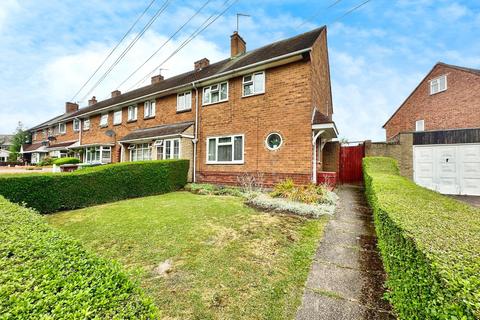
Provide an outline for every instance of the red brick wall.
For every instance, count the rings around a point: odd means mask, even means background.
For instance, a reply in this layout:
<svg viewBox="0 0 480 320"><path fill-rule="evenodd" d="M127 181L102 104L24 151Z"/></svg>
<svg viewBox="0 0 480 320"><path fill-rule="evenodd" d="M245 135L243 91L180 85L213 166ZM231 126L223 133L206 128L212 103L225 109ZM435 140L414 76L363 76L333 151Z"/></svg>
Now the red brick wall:
<svg viewBox="0 0 480 320"><path fill-rule="evenodd" d="M331 90L330 74L327 43L327 34L325 30L314 43L311 54L311 66L310 70L312 94L312 108L315 107L322 113L332 119L333 109Z"/></svg>
<svg viewBox="0 0 480 320"><path fill-rule="evenodd" d="M415 131L415 121L423 119L425 122L425 130L436 130L461 128L480 127L480 76L472 73L438 64L406 101L403 105L385 126L386 132L386 138L388 142L400 132L406 132ZM430 96L430 80L442 75L447 75L447 90Z"/></svg>
<svg viewBox="0 0 480 320"><path fill-rule="evenodd" d="M323 166L322 171L333 172L339 173L340 165L340 143L338 142L329 142L327 143L326 143L322 151L323 159Z"/></svg>

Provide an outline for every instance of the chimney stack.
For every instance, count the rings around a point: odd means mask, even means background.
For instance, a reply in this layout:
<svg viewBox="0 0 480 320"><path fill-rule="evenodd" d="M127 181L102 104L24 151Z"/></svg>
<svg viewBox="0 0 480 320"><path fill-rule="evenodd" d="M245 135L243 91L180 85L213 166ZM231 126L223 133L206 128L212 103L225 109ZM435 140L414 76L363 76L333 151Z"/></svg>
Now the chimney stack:
<svg viewBox="0 0 480 320"><path fill-rule="evenodd" d="M204 68L209 66L210 62L207 58L204 58L195 62L194 63L194 69L195 71L199 71L203 69Z"/></svg>
<svg viewBox="0 0 480 320"><path fill-rule="evenodd" d="M237 31L233 31L235 32L231 35L231 58L233 58L246 52L246 43L243 38L239 35Z"/></svg>
<svg viewBox="0 0 480 320"><path fill-rule="evenodd" d="M91 106L97 103L96 97L94 96L89 100L88 101L88 106Z"/></svg>
<svg viewBox="0 0 480 320"><path fill-rule="evenodd" d="M158 75L151 77L151 84L155 84L159 83L164 80L164 77L161 75Z"/></svg>
<svg viewBox="0 0 480 320"><path fill-rule="evenodd" d="M79 107L80 106L76 103L70 102L66 102L65 107L65 111L68 115L68 113L72 113L78 111Z"/></svg>
<svg viewBox="0 0 480 320"><path fill-rule="evenodd" d="M121 91L117 90L111 92L111 97L113 98L121 95Z"/></svg>

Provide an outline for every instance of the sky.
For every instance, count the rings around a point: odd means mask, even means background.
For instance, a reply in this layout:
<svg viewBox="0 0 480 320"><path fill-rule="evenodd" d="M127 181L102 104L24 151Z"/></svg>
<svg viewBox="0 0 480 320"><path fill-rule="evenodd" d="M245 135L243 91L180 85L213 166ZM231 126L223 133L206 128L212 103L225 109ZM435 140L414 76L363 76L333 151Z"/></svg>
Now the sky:
<svg viewBox="0 0 480 320"><path fill-rule="evenodd" d="M236 13L249 14L240 19L239 32L246 41L249 50L326 25L328 29L328 42L335 121L341 137L353 141L369 139L376 141L385 140L385 133L382 126L434 65L437 61L474 68L480 68L480 1L430 0L371 0L359 8L346 14L365 0L330 0L326 1L288 0L238 0L219 18L170 59L158 68L207 18L222 11L226 0L155 0L150 8L93 79L74 100L84 106L93 94L100 100L108 98L113 90L128 91L152 71L168 77L193 69L193 61L206 57L213 63L229 56L230 35L236 28ZM51 0L47 1L27 0L0 0L0 134L12 133L20 120L25 127L30 127L63 113L65 102L71 99L119 41L152 0ZM96 88L89 90L163 5L165 9L125 56ZM205 4L204 8L125 84L118 86L156 50L170 38L170 36Z"/></svg>

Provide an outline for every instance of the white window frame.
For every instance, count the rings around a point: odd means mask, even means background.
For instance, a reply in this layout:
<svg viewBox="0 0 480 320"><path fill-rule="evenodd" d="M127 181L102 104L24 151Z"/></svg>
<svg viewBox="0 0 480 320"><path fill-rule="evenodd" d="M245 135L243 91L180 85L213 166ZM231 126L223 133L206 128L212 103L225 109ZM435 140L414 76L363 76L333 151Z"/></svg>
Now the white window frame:
<svg viewBox="0 0 480 320"><path fill-rule="evenodd" d="M152 145L149 143L139 143L137 144L131 144L128 148L130 151L130 160L131 162L144 161L148 161L152 160ZM133 153L135 152L138 152L138 150L141 150L142 158L140 159L137 157L134 161L133 157ZM149 152L149 158L147 159L146 160L143 156L143 152L144 150L148 150Z"/></svg>
<svg viewBox="0 0 480 320"><path fill-rule="evenodd" d="M229 84L228 80L223 82L217 83L203 88L202 95L202 106L205 106L209 105L223 102L228 101L229 95ZM213 90L213 92L218 92L219 96L219 100L212 103L212 88L216 87L218 87L217 88ZM221 96L221 86L223 85L226 84L226 98L222 99ZM208 101L206 101L206 97L208 97Z"/></svg>
<svg viewBox="0 0 480 320"><path fill-rule="evenodd" d="M37 131L35 131L32 136L32 140L34 141L37 140Z"/></svg>
<svg viewBox="0 0 480 320"><path fill-rule="evenodd" d="M113 124L116 125L120 125L122 122L122 109L118 109L120 110L115 110L113 114Z"/></svg>
<svg viewBox="0 0 480 320"><path fill-rule="evenodd" d="M82 122L78 119L73 119L73 125L72 123L73 129L73 131L76 132L80 131L81 123Z"/></svg>
<svg viewBox="0 0 480 320"><path fill-rule="evenodd" d="M242 81L242 97L247 97L261 94L265 93L265 73L266 72L262 71L261 72L257 72L243 76ZM262 90L256 91L255 88L255 76L259 76L257 75L263 75L262 86ZM252 85L252 91L250 94L246 94L245 91L245 86L248 85ZM245 78L250 76L252 80L246 81L246 79Z"/></svg>
<svg viewBox="0 0 480 320"><path fill-rule="evenodd" d="M65 134L66 132L66 123L59 123L58 126L58 133L61 134Z"/></svg>
<svg viewBox="0 0 480 320"><path fill-rule="evenodd" d="M416 120L415 125L415 131L418 132L425 131L425 121L422 119L418 120Z"/></svg>
<svg viewBox="0 0 480 320"><path fill-rule="evenodd" d="M174 138L170 139L164 139L155 141L154 145L156 154L157 156L157 160L158 160L181 159L182 154L181 153L181 139L179 138ZM179 156L175 157L175 150L174 146L176 140L178 143L178 155ZM167 142L170 143L170 154L168 155L168 159L167 159L167 155L166 148ZM162 159L158 159L158 148L162 148Z"/></svg>
<svg viewBox="0 0 480 320"><path fill-rule="evenodd" d="M283 136L278 132L272 132L268 134L265 140L265 146L266 146L268 150L274 151L278 150L282 147L283 143ZM268 141L271 135L278 135L280 138L280 143L278 147L277 148L273 148L269 146Z"/></svg>
<svg viewBox="0 0 480 320"><path fill-rule="evenodd" d="M144 101L144 119L154 118L156 113L156 101L154 100Z"/></svg>
<svg viewBox="0 0 480 320"><path fill-rule="evenodd" d="M83 120L83 130L89 130L90 128L90 118L87 118Z"/></svg>
<svg viewBox="0 0 480 320"><path fill-rule="evenodd" d="M132 105L128 107L128 114L127 116L128 120L126 121L136 121L137 119L137 115L138 107L136 105Z"/></svg>
<svg viewBox="0 0 480 320"><path fill-rule="evenodd" d="M245 160L245 134L234 134L236 135L215 136L211 136L206 138L206 164L244 164ZM218 149L219 145L232 145L232 161L218 161ZM234 160L235 150L234 142L236 137L242 137L242 160ZM215 160L209 160L209 156L210 152L209 148L209 140L215 139L216 143L215 144ZM229 138L230 137L232 142L226 143L219 143L219 139L224 138Z"/></svg>
<svg viewBox="0 0 480 320"><path fill-rule="evenodd" d="M177 96L177 111L186 111L191 110L192 106L192 91L185 91L187 92L178 93ZM181 100L183 97L183 103L182 105Z"/></svg>
<svg viewBox="0 0 480 320"><path fill-rule="evenodd" d="M109 117L108 113L103 113L102 115L101 113L100 120L100 127L108 127L108 117Z"/></svg>
<svg viewBox="0 0 480 320"><path fill-rule="evenodd" d="M431 80L430 81L430 95L433 95L447 90L447 76L445 75L441 75L443 76L440 76ZM444 79L444 80L445 85L443 89L441 86L441 80ZM438 87L437 91L435 91L434 87Z"/></svg>
<svg viewBox="0 0 480 320"><path fill-rule="evenodd" d="M85 158L84 158L86 163L100 163L102 164L111 163L112 153L112 147L110 146L95 146L91 147L86 147L85 150ZM93 160L91 157L88 156L92 154L93 153L89 152L92 148L95 152L95 156ZM104 156L104 153L108 154L109 152L110 157L108 158ZM97 159L96 155L98 151L99 158ZM107 161L103 161L107 159L109 159Z"/></svg>

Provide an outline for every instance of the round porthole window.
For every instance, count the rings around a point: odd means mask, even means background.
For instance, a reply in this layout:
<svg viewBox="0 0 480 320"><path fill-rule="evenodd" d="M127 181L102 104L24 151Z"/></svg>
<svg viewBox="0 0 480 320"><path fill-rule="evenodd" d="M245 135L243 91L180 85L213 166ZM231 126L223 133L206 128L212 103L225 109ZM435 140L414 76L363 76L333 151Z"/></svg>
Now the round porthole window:
<svg viewBox="0 0 480 320"><path fill-rule="evenodd" d="M266 145L268 149L272 150L276 150L280 148L282 144L283 141L281 135L277 133L271 133L267 136L266 141Z"/></svg>

